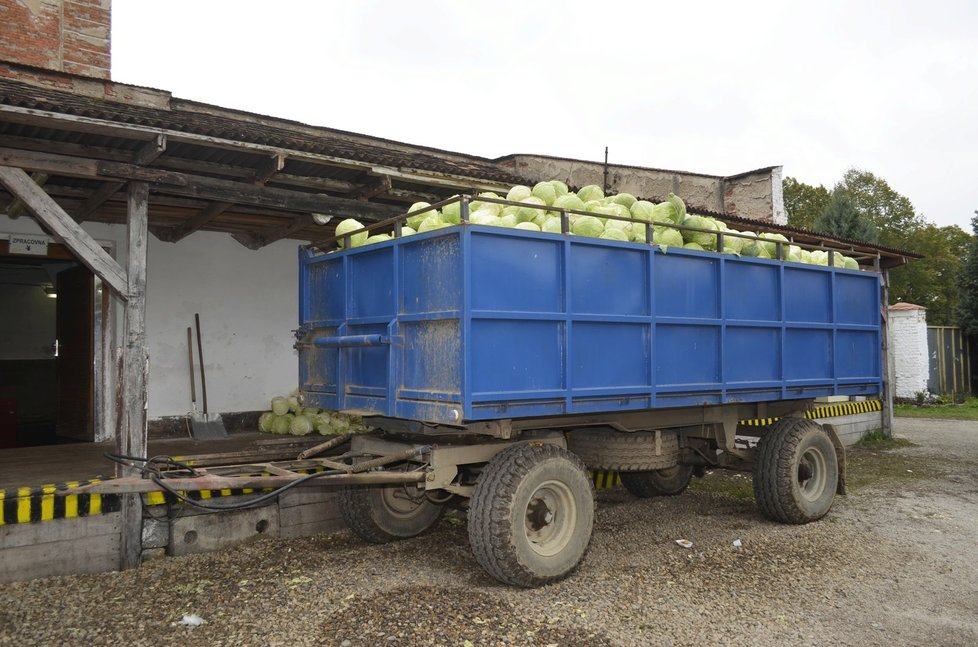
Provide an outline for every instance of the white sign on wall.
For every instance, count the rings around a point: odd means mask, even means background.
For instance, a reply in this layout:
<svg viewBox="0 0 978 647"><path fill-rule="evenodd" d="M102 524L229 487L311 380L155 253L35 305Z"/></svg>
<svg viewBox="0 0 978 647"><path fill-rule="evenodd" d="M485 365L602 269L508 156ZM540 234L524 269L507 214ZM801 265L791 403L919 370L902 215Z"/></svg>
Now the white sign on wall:
<svg viewBox="0 0 978 647"><path fill-rule="evenodd" d="M48 245L50 241L50 237L42 235L32 234L10 234L9 241L9 253L14 254L35 255L46 256L48 252Z"/></svg>

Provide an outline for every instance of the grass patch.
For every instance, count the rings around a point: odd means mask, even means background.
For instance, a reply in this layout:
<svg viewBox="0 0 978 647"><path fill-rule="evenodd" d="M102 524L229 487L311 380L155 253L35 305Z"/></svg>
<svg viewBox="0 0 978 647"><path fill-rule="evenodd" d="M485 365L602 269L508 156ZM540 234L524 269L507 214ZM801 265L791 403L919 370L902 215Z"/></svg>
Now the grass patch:
<svg viewBox="0 0 978 647"><path fill-rule="evenodd" d="M882 431L878 430L865 434L854 447L871 450L885 450L916 446L912 442L905 438L895 438L884 435Z"/></svg>
<svg viewBox="0 0 978 647"><path fill-rule="evenodd" d="M929 418L960 420L978 420L978 398L971 397L961 404L946 403L940 404L894 404L894 415L902 417Z"/></svg>

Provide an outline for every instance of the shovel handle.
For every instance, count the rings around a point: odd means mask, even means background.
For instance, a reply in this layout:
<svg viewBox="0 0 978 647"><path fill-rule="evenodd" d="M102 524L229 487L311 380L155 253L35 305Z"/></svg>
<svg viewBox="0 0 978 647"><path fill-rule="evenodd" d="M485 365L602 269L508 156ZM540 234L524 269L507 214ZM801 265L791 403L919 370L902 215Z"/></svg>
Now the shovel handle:
<svg viewBox="0 0 978 647"><path fill-rule="evenodd" d="M187 326L186 333L187 331L188 354L190 377L191 395L192 403L196 409L196 396L195 377L193 351L193 343L192 328Z"/></svg>
<svg viewBox="0 0 978 647"><path fill-rule="evenodd" d="M202 351L202 343L200 329L200 317L199 313L195 313L195 320L197 339L198 355L200 366L200 379L202 395L202 405L203 413L206 417L208 413L208 409L206 387L203 356Z"/></svg>

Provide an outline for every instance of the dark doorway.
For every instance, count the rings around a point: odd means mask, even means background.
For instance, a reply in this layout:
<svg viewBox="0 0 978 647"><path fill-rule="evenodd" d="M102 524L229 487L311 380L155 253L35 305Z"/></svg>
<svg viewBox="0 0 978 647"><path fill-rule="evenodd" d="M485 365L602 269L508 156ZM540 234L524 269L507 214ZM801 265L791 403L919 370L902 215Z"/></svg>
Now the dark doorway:
<svg viewBox="0 0 978 647"><path fill-rule="evenodd" d="M21 447L94 440L95 316L96 292L92 273L73 261L0 255L0 298L3 314L0 318L0 447Z"/></svg>

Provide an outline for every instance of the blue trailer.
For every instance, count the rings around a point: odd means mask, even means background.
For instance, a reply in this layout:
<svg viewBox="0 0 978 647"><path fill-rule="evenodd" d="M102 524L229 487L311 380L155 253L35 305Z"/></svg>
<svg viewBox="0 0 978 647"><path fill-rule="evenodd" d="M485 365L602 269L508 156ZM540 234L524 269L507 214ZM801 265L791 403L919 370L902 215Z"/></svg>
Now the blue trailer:
<svg viewBox="0 0 978 647"><path fill-rule="evenodd" d="M778 242L774 260L570 235L567 229L576 212L562 212L563 233L543 233L468 223L468 197L461 197L461 224L402 237L400 219L372 227L393 229L392 240L333 252L311 245L300 249L298 352L301 395L305 405L357 413L379 431L355 440L353 453L367 461L413 448L417 453L398 467L425 474L419 484L346 488L341 507L350 526L365 539L377 542L421 534L437 521L446 503L468 504L470 541L479 563L501 581L526 587L565 577L579 562L589 541L593 512L592 487L585 468L618 470L628 490L640 496L681 493L695 471L715 466L753 471L758 505L766 517L799 524L823 517L844 485L845 454L835 433L802 417L817 396L874 396L882 392L881 280L871 265L855 270L834 267L832 249L827 267L783 261L789 243ZM756 449L735 444L738 419L776 416L782 420L766 431Z"/></svg>

